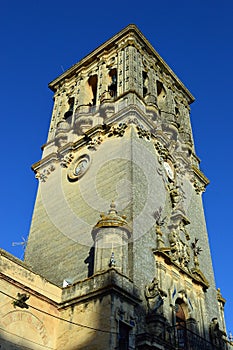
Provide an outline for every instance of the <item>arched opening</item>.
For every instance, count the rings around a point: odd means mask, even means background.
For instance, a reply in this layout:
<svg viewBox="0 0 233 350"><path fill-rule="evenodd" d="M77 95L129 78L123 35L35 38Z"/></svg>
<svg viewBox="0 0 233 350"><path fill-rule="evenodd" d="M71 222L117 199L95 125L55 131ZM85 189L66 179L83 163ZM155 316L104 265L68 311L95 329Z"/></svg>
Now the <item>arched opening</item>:
<svg viewBox="0 0 233 350"><path fill-rule="evenodd" d="M143 83L143 97L145 97L148 92L148 77L147 72L143 71L142 73Z"/></svg>
<svg viewBox="0 0 233 350"><path fill-rule="evenodd" d="M108 90L111 96L112 97L116 97L117 95L117 69L115 68L113 69L111 69L109 73L109 77L111 78L111 82L109 86L108 85Z"/></svg>
<svg viewBox="0 0 233 350"><path fill-rule="evenodd" d="M68 110L64 115L64 118L65 120L70 122L70 120L71 122L70 117L72 117L74 108L74 97L70 97L68 100L69 109Z"/></svg>
<svg viewBox="0 0 233 350"><path fill-rule="evenodd" d="M91 88L92 92L92 101L91 105L95 106L96 105L97 95L97 83L98 79L97 75L93 75L89 77L88 82L88 83Z"/></svg>
<svg viewBox="0 0 233 350"><path fill-rule="evenodd" d="M175 320L177 335L177 341L178 349L186 349L187 339L186 321L186 317L185 312L186 306L182 299L178 298L176 301L175 305L175 309L176 313L175 316Z"/></svg>

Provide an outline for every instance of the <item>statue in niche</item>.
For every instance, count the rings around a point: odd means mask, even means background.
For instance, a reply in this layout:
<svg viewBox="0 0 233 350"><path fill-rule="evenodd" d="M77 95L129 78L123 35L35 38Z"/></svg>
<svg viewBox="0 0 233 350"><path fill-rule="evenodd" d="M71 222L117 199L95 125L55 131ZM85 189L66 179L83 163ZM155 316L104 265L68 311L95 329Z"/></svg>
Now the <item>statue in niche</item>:
<svg viewBox="0 0 233 350"><path fill-rule="evenodd" d="M179 186L174 185L174 183L171 183L167 185L167 186L170 196L172 204L172 208L174 208L178 206L178 205L181 201L182 197L180 193Z"/></svg>
<svg viewBox="0 0 233 350"><path fill-rule="evenodd" d="M164 298L167 297L167 293L160 288L159 289L158 283L158 279L156 278L155 277L152 281L145 286L145 297L147 301L148 311L150 313L162 314L162 306L164 302Z"/></svg>
<svg viewBox="0 0 233 350"><path fill-rule="evenodd" d="M222 346L224 341L223 337L227 335L226 334L224 331L220 330L218 321L216 317L214 318L213 318L210 324L209 329L210 339L212 343L213 344L221 347L221 344Z"/></svg>

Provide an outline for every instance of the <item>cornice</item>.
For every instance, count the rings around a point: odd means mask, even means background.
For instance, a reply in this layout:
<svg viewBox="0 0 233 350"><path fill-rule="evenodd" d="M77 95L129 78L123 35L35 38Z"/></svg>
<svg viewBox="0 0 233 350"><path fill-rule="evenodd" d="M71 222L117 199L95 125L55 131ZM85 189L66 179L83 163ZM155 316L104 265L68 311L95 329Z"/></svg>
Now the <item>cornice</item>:
<svg viewBox="0 0 233 350"><path fill-rule="evenodd" d="M205 176L201 170L196 167L197 166L192 165L192 169L194 173L205 186L206 186L210 183L209 179Z"/></svg>
<svg viewBox="0 0 233 350"><path fill-rule="evenodd" d="M121 273L116 269L112 267L112 268L100 272L86 279L75 283L63 289L63 293L62 298L63 300L60 304L59 309L67 308L72 305L89 301L98 298L102 296L107 295L114 293L122 297L132 304L136 305L142 301L138 296L133 293L135 290L132 281L126 276ZM131 291L126 290L126 289L122 283L122 278L126 282L131 284ZM78 296L74 291L78 290L80 294ZM83 289L83 293L81 293L80 284ZM94 289L91 287L94 282L95 287ZM90 291L88 291L88 284L90 287ZM99 287L97 287L99 279Z"/></svg>
<svg viewBox="0 0 233 350"><path fill-rule="evenodd" d="M77 73L77 71L93 62L94 60L99 59L99 55L104 53L117 45L119 41L125 38L131 34L134 38L138 39L144 50L146 51L156 59L158 65L171 75L175 81L176 85L184 92L188 98L190 105L195 99L193 96L176 75L172 70L166 63L141 32L136 25L130 24L104 43L91 52L61 75L49 83L49 88L55 92L57 88L56 86L66 79L70 78L72 76ZM129 43L133 45L133 41Z"/></svg>

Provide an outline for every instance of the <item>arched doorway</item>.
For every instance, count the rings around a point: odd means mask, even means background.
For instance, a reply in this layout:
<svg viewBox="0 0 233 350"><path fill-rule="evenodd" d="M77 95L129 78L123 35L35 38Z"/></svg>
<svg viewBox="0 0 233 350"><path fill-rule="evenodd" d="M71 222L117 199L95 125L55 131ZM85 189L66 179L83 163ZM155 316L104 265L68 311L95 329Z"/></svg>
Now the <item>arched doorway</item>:
<svg viewBox="0 0 233 350"><path fill-rule="evenodd" d="M187 338L186 319L186 306L183 300L179 298L176 300L175 307L176 312L175 317L176 327L177 337L177 341L178 349L186 349L187 342Z"/></svg>

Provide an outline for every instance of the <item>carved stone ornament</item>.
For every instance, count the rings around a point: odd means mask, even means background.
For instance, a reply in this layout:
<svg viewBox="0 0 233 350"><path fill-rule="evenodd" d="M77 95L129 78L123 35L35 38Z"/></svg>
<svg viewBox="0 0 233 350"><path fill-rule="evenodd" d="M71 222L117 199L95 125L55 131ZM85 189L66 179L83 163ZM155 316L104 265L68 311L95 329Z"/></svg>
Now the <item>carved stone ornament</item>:
<svg viewBox="0 0 233 350"><path fill-rule="evenodd" d="M69 180L72 181L76 181L80 179L86 172L88 169L90 165L90 159L89 155L85 154L75 159L77 160L73 161L70 167L67 175Z"/></svg>
<svg viewBox="0 0 233 350"><path fill-rule="evenodd" d="M175 183L171 183L167 185L167 188L171 199L172 207L173 209L178 207L178 206L182 201L183 197L180 188L181 187L174 184Z"/></svg>
<svg viewBox="0 0 233 350"><path fill-rule="evenodd" d="M139 138L143 138L149 141L151 140L151 133L140 126L137 125L136 128L137 128L138 136Z"/></svg>
<svg viewBox="0 0 233 350"><path fill-rule="evenodd" d="M154 145L160 157L164 160L166 160L169 154L169 152L167 148L162 145L159 141L155 141Z"/></svg>
<svg viewBox="0 0 233 350"><path fill-rule="evenodd" d="M42 182L47 182L45 181L49 178L48 177L51 173L52 172L55 170L55 166L54 165L50 165L50 166L42 170L44 171L40 172L40 171L36 172L36 175L34 176Z"/></svg>
<svg viewBox="0 0 233 350"><path fill-rule="evenodd" d="M69 164L73 161L74 157L75 156L71 153L70 153L66 155L61 159L60 165L65 168L68 168Z"/></svg>
<svg viewBox="0 0 233 350"><path fill-rule="evenodd" d="M188 265L190 261L190 248L188 244L185 240L180 237L179 231L178 227L177 229L172 228L170 232L168 238L169 238L170 248L171 257L173 261L177 262L180 266L184 268L188 267Z"/></svg>
<svg viewBox="0 0 233 350"><path fill-rule="evenodd" d="M145 297L147 301L148 311L148 313L162 314L162 306L164 302L164 300L167 296L167 293L160 288L159 287L159 282L157 278L153 278L153 280L145 286Z"/></svg>
<svg viewBox="0 0 233 350"><path fill-rule="evenodd" d="M191 247L193 251L194 258L194 262L195 268L198 268L199 267L199 263L198 256L202 250L202 248L196 244L198 244L198 240L199 239L195 238L194 242L191 243Z"/></svg>
<svg viewBox="0 0 233 350"><path fill-rule="evenodd" d="M197 194L198 194L202 193L206 191L205 186L206 185L201 184L199 181L194 178L193 177L192 181L194 188Z"/></svg>
<svg viewBox="0 0 233 350"><path fill-rule="evenodd" d="M108 137L116 136L120 137L124 137L123 136L127 127L127 124L125 123L119 123L118 126L112 126L108 134Z"/></svg>
<svg viewBox="0 0 233 350"><path fill-rule="evenodd" d="M96 151L99 145L102 143L103 140L100 136L88 142L88 144L87 148L93 151Z"/></svg>

